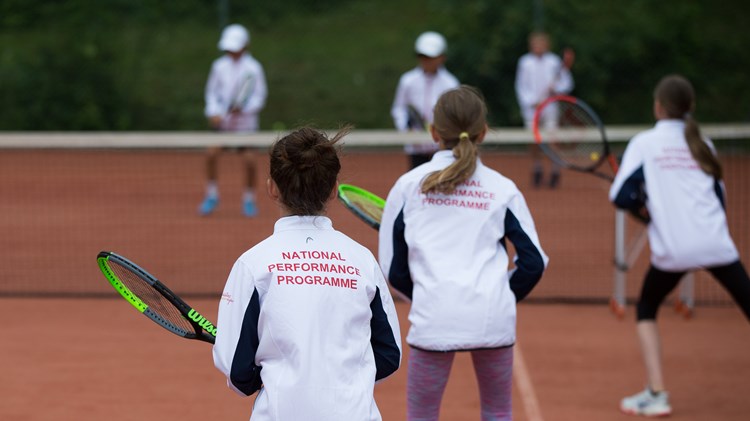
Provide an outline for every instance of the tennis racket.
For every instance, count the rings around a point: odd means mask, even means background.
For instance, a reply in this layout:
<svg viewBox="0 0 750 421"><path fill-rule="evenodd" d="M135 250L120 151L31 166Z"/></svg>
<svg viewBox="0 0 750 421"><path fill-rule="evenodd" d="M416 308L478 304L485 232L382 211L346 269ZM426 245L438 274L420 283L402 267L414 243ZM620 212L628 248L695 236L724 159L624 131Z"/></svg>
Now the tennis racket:
<svg viewBox="0 0 750 421"><path fill-rule="evenodd" d="M557 95L549 98L540 104L536 109L532 126L534 134L535 141L551 160L562 167L594 175L612 182L619 168L618 162L611 150L603 124L593 109L580 99L565 95ZM643 207L640 213L630 213L637 219L646 224L649 220L649 216ZM646 194L643 185L639 194L641 203L646 203ZM603 163L609 164L609 171L603 170Z"/></svg>
<svg viewBox="0 0 750 421"><path fill-rule="evenodd" d="M551 160L562 167L594 175L612 181L618 169L618 163L611 151L610 145L607 139L604 126L595 112L583 101L575 97L564 95L555 95L545 100L536 109L532 125L535 141ZM605 162L609 164L611 171L603 171L602 166Z"/></svg>
<svg viewBox="0 0 750 421"><path fill-rule="evenodd" d="M252 95L255 89L256 81L255 73L249 72L242 79L230 104L229 112L237 112L242 110L245 106L248 100Z"/></svg>
<svg viewBox="0 0 750 421"><path fill-rule="evenodd" d="M580 99L565 95L557 95L549 98L540 104L535 113L533 123L534 138L546 155L554 162L562 167L594 175L612 182L618 170L618 163L610 148L602 122L593 109ZM625 244L625 212L618 211L617 216L615 262L615 272L613 294L610 300L610 310L622 319L625 312L625 275L643 249L647 240L647 233L645 227L639 228L640 233L629 246ZM644 206L640 211L630 213L634 218L645 224L650 220ZM646 199L645 189L640 190L640 201L645 204ZM603 169L605 163L609 164L609 172Z"/></svg>
<svg viewBox="0 0 750 421"><path fill-rule="evenodd" d="M428 131L428 126L421 114L413 105L408 105L407 110L408 117L407 122L407 127L412 130L423 131Z"/></svg>
<svg viewBox="0 0 750 421"><path fill-rule="evenodd" d="M156 278L134 263L123 257L109 251L101 251L97 257L98 264L101 271L113 287L119 292L121 296L140 312L159 325L172 333L187 339L194 339L214 344L217 330L215 325L186 303Z"/></svg>
<svg viewBox="0 0 750 421"><path fill-rule="evenodd" d="M385 200L374 194L366 190L356 186L348 184L340 184L338 188L338 197L345 207L347 208L363 221L375 229L379 229L385 204Z"/></svg>

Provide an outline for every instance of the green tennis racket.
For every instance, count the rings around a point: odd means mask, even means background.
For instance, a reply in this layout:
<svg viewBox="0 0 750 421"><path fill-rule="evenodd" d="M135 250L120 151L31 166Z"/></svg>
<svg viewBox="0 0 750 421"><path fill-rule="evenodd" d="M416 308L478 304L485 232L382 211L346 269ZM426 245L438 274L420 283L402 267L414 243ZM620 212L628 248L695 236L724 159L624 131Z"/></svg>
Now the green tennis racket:
<svg viewBox="0 0 750 421"><path fill-rule="evenodd" d="M348 184L340 184L338 190L338 197L345 207L347 208L363 221L378 231L385 204L385 200L378 196L366 190L356 186Z"/></svg>
<svg viewBox="0 0 750 421"><path fill-rule="evenodd" d="M194 339L214 344L217 331L215 325L199 313L153 276L134 263L123 257L109 251L101 251L97 258L99 268L110 283L120 294L127 301L140 312L159 325L172 333L187 339Z"/></svg>

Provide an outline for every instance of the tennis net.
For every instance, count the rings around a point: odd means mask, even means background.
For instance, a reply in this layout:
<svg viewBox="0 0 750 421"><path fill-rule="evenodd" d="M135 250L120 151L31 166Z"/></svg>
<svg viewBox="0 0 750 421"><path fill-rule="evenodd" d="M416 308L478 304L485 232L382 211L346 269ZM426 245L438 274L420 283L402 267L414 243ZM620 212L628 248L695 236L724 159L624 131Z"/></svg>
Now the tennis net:
<svg viewBox="0 0 750 421"><path fill-rule="evenodd" d="M282 133L268 132L246 135L183 132L179 133L0 133L0 257L0 296L112 296L116 294L98 271L95 258L100 250L113 251L137 262L180 295L219 297L230 268L240 254L270 234L280 213L265 193L268 164L266 149ZM525 196L534 217L543 247L551 259L547 273L528 299L537 301L606 302L612 294L615 212L606 198L610 183L589 175L565 171L558 189L531 186L530 133L522 129L492 129L480 153L485 163L515 181ZM409 168L403 149L406 144L428 141L426 134L357 130L346 137L342 153L341 183L357 184L384 198L397 178ZM715 139L725 169L730 229L745 263L750 259L750 125L703 125L704 132ZM259 216L246 219L241 213L242 159L230 149L219 158L220 205L212 216L200 217L196 211L205 191L204 150L209 145L251 146L257 149ZM334 201L328 209L336 227L377 253L377 233ZM706 273L698 272L695 283L696 304L726 304L731 299ZM626 294L630 301L637 295L647 263L647 248L628 271ZM621 153L625 141L644 127L607 127L608 138L615 142L616 153Z"/></svg>

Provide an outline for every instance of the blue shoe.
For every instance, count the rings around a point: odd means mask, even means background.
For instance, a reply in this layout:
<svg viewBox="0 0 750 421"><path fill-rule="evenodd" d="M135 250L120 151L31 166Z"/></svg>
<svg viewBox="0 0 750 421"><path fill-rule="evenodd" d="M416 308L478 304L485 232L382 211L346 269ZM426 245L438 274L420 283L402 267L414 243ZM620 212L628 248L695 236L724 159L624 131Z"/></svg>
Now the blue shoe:
<svg viewBox="0 0 750 421"><path fill-rule="evenodd" d="M199 207L199 211L200 215L205 216L209 215L214 211L217 206L219 201L217 197L206 197Z"/></svg>
<svg viewBox="0 0 750 421"><path fill-rule="evenodd" d="M257 215L258 211L255 202L251 200L244 200L242 206L243 214L247 217L253 217Z"/></svg>

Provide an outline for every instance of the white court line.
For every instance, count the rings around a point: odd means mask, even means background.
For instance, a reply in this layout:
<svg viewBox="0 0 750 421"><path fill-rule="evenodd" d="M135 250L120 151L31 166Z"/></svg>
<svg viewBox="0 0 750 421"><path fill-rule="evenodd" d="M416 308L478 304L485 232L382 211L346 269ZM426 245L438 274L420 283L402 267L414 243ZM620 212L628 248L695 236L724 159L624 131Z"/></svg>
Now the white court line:
<svg viewBox="0 0 750 421"><path fill-rule="evenodd" d="M518 342L514 344L513 376L520 393L520 397L524 407L527 421L544 421L541 412L539 403L528 371Z"/></svg>

